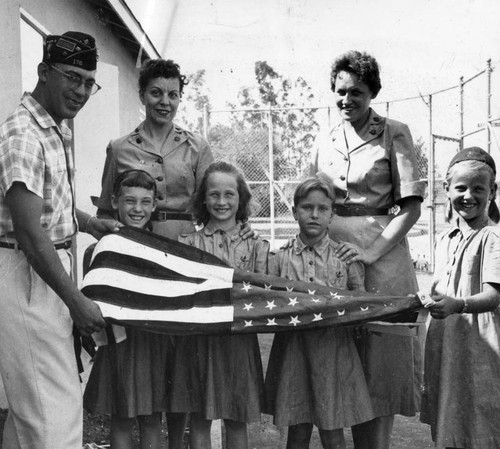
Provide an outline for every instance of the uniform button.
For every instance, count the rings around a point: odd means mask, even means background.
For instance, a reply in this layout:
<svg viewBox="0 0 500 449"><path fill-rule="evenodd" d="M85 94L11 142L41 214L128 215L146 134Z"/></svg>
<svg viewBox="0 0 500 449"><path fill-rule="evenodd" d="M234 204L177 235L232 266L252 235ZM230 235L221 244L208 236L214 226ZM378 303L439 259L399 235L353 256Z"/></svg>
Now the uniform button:
<svg viewBox="0 0 500 449"><path fill-rule="evenodd" d="M46 223L42 223L42 227L45 228L49 227L48 226L48 224ZM90 221L89 219L88 222Z"/></svg>
<svg viewBox="0 0 500 449"><path fill-rule="evenodd" d="M378 117L374 117L373 120L378 123L380 120L380 118Z"/></svg>
<svg viewBox="0 0 500 449"><path fill-rule="evenodd" d="M163 181L164 177L163 176L159 176L156 178L158 182L159 180L160 182Z"/></svg>
<svg viewBox="0 0 500 449"><path fill-rule="evenodd" d="M164 158L160 157L157 159L157 163L162 164L163 163L163 159Z"/></svg>
<svg viewBox="0 0 500 449"><path fill-rule="evenodd" d="M219 248L223 248L223 244L221 244L223 243L219 244Z"/></svg>
<svg viewBox="0 0 500 449"><path fill-rule="evenodd" d="M173 139L177 142L180 141L180 137L178 136L177 136Z"/></svg>
<svg viewBox="0 0 500 449"><path fill-rule="evenodd" d="M312 278L311 276L309 279L310 282L313 282L314 280L313 276Z"/></svg>
<svg viewBox="0 0 500 449"><path fill-rule="evenodd" d="M142 143L142 139L138 137L136 140L136 141L138 144Z"/></svg>
<svg viewBox="0 0 500 449"><path fill-rule="evenodd" d="M163 195L159 195L158 198L158 200L162 201L164 199Z"/></svg>
<svg viewBox="0 0 500 449"><path fill-rule="evenodd" d="M375 130L371 130L368 132L372 135L375 135L376 133L376 131Z"/></svg>
<svg viewBox="0 0 500 449"><path fill-rule="evenodd" d="M313 252L311 251L313 251L313 247L309 247L309 251Z"/></svg>
<svg viewBox="0 0 500 449"><path fill-rule="evenodd" d="M343 182L346 178L344 175L341 175L340 178Z"/></svg>
<svg viewBox="0 0 500 449"><path fill-rule="evenodd" d="M309 261L309 265L313 265L315 263L313 261Z"/></svg>

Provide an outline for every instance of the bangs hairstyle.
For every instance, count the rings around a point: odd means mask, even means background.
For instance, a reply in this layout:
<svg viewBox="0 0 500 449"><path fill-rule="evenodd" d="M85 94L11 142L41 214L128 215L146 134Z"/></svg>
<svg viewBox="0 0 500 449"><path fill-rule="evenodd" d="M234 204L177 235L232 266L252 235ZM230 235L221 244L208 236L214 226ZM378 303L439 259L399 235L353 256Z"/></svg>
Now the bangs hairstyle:
<svg viewBox="0 0 500 449"><path fill-rule="evenodd" d="M153 198L156 199L157 193L157 188L156 183L152 176L148 173L142 170L137 170L128 170L119 174L115 180L113 187L113 194L115 198L119 197L121 193L121 189L124 187L140 187L153 192Z"/></svg>
<svg viewBox="0 0 500 449"><path fill-rule="evenodd" d="M466 160L456 163L447 169L446 178L447 185L450 185L457 168L459 166L463 164L467 164L467 167L472 171L481 171L489 176L490 182L490 188L494 191L492 200L491 200L488 211L488 216L493 222L498 223L500 220L500 212L495 201L497 184L496 183L495 174L492 168L486 163L476 160ZM449 223L453 217L453 210L449 198L445 207L445 220Z"/></svg>
<svg viewBox="0 0 500 449"><path fill-rule="evenodd" d="M199 190L195 194L192 204L192 212L198 225L206 225L210 219L210 215L206 206L205 201L207 190L207 182L208 178L211 174L219 172L234 175L237 183L237 188L239 199L238 209L236 215L236 221L247 222L252 212L252 206L251 202L252 198L251 190L246 182L242 173L236 166L224 161L218 161L210 164L204 173Z"/></svg>
<svg viewBox="0 0 500 449"><path fill-rule="evenodd" d="M140 71L138 83L139 85L139 92L143 94L148 84L152 79L161 78L175 78L179 80L180 92L178 93L182 96L184 86L188 84L186 77L180 73L180 66L172 60L156 59L150 59L143 64Z"/></svg>
<svg viewBox="0 0 500 449"><path fill-rule="evenodd" d="M352 50L347 52L336 59L332 65L330 78L331 86L331 90L335 92L335 86L336 78L339 72L343 71L357 75L360 81L364 82L369 88L374 98L377 96L381 88L380 73L379 65L375 58L365 52L361 52Z"/></svg>
<svg viewBox="0 0 500 449"><path fill-rule="evenodd" d="M329 180L322 176L312 177L307 179L298 185L295 191L294 196L294 206L297 207L300 201L307 197L312 191L320 191L324 193L331 201L332 208L334 207L335 197L333 186Z"/></svg>

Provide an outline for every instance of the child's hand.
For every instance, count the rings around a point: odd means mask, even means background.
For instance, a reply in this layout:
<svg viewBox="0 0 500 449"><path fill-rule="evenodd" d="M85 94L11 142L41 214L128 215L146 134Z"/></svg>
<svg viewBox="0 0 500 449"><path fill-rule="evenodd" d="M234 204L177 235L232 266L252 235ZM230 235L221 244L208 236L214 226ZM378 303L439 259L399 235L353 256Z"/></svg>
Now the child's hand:
<svg viewBox="0 0 500 449"><path fill-rule="evenodd" d="M436 319L444 319L449 316L453 314L461 313L464 305L464 300L444 295L436 295L431 298L437 303L429 307L430 312L432 317Z"/></svg>

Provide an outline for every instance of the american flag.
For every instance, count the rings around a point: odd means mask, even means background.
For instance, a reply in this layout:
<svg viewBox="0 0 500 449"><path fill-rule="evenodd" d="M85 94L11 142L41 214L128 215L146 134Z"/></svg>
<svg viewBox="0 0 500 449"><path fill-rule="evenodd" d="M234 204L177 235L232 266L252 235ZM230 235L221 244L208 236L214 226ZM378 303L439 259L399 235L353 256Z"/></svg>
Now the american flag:
<svg viewBox="0 0 500 449"><path fill-rule="evenodd" d="M103 237L94 248L89 270L83 280L82 292L97 302L108 321L145 330L174 334L267 333L341 325L350 325L393 317L420 309L423 305L417 296L387 296L343 290L230 268L218 258L206 252L140 229L125 227L118 232Z"/></svg>

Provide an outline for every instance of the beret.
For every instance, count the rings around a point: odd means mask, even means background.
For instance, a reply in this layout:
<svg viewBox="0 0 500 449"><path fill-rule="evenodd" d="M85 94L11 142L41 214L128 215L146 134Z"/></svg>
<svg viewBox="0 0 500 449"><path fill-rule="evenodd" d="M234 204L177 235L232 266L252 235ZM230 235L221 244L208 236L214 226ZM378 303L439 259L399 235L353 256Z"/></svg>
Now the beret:
<svg viewBox="0 0 500 449"><path fill-rule="evenodd" d="M448 170L454 165L460 162L471 160L479 161L484 163L491 167L496 176L496 167L495 162L491 155L482 149L478 147L470 147L462 150L455 154L455 155L450 162Z"/></svg>

